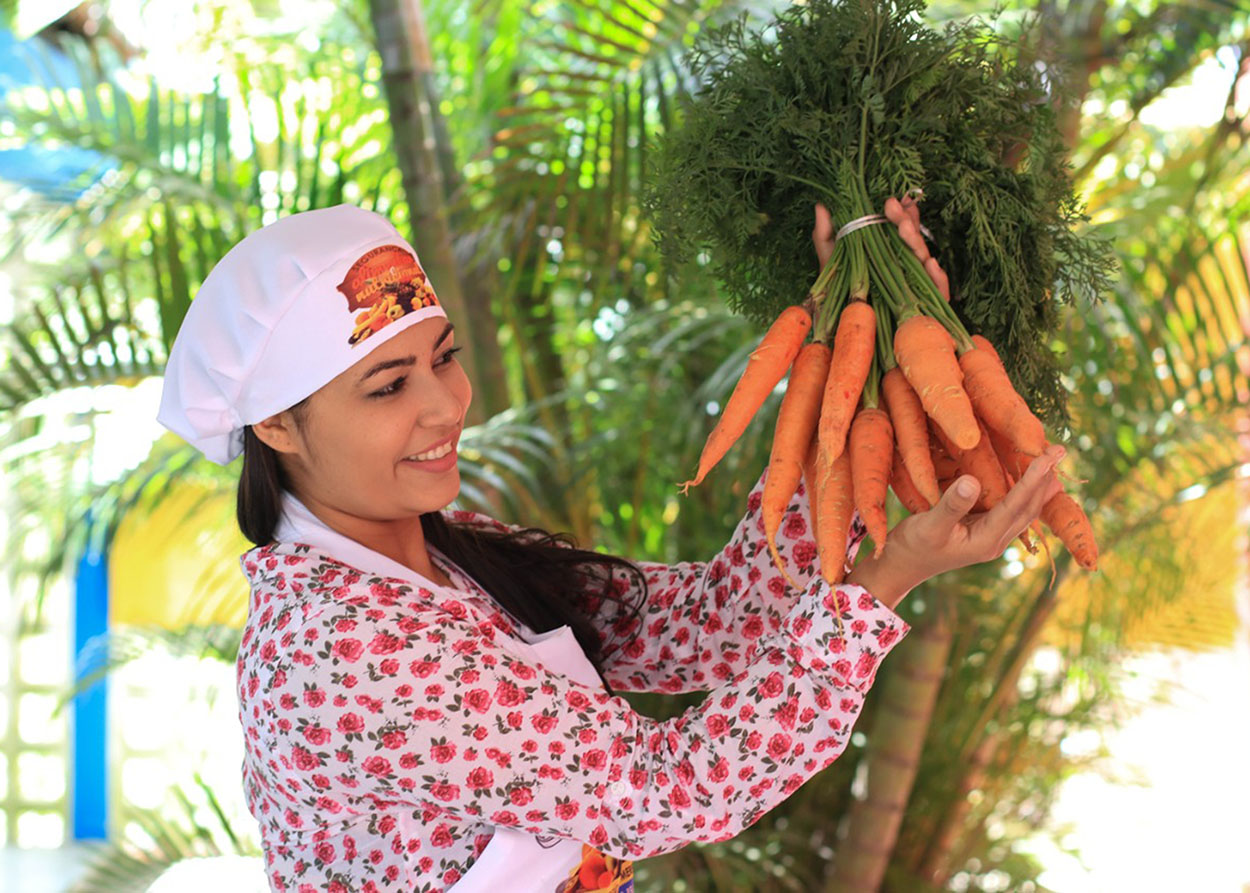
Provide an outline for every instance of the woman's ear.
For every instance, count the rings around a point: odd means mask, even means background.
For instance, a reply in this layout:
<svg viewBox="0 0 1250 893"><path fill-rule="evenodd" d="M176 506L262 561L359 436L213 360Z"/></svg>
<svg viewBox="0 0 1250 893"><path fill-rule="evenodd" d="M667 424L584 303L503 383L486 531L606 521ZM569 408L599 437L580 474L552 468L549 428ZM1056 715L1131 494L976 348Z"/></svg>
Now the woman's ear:
<svg viewBox="0 0 1250 893"><path fill-rule="evenodd" d="M289 410L284 410L253 425L252 428L257 438L278 453L295 453L299 452L301 442L291 414Z"/></svg>

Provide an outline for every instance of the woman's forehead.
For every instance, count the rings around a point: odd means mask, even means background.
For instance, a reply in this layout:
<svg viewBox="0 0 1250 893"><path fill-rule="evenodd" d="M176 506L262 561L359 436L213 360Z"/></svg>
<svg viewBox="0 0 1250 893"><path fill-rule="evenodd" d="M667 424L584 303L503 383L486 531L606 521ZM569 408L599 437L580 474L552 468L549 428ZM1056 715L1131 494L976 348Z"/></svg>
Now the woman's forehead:
<svg viewBox="0 0 1250 893"><path fill-rule="evenodd" d="M412 326L380 345L352 368L362 368L381 359L432 349L443 339L445 333L449 334L453 327L450 321L442 317L431 317Z"/></svg>
<svg viewBox="0 0 1250 893"><path fill-rule="evenodd" d="M338 380L354 385L371 376L376 367L409 357L415 358L431 353L440 343L451 342L453 325L443 317L433 317L410 327L379 345L339 376Z"/></svg>

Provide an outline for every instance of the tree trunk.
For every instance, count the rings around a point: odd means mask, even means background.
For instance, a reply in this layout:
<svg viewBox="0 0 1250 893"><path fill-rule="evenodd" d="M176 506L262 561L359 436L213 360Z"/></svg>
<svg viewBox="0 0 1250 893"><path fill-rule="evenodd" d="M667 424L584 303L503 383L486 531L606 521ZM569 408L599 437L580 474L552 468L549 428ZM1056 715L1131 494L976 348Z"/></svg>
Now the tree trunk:
<svg viewBox="0 0 1250 893"><path fill-rule="evenodd" d="M457 340L468 347L466 361L476 396L470 407L468 423L477 423L505 407L508 402L502 357L497 338L498 327L485 290L467 291L454 253L448 206L450 185L446 180L446 152L440 152L439 137L446 139L446 129L440 121L439 101L421 0L370 0L370 11L382 67L382 79L388 102L393 144L409 209L412 242L449 318L457 325Z"/></svg>
<svg viewBox="0 0 1250 893"><path fill-rule="evenodd" d="M966 817L972 805L967 796L984 782L987 768L995 756L1004 736L1000 730L985 735L968 760L967 767L958 783L950 804L931 837L920 864L915 873L922 881L938 886L944 885L951 872L950 856L964 826ZM1004 705L1004 709L1009 707L1013 700Z"/></svg>
<svg viewBox="0 0 1250 893"><path fill-rule="evenodd" d="M1057 126L1069 151L1078 145L1082 118L1082 104L1089 91L1093 75L1105 62L1102 33L1106 18L1107 6L1105 0L1097 0L1089 10L1081 33L1070 35L1070 47L1051 47L1053 54L1048 61L1065 58L1085 60L1083 66L1073 65L1064 86L1062 97L1056 96ZM1057 17L1050 27L1062 35L1064 27L1073 20L1070 2L1064 16Z"/></svg>
<svg viewBox="0 0 1250 893"><path fill-rule="evenodd" d="M901 666L889 675L880 694L877 718L867 749L867 795L851 805L847 819L847 833L838 844L833 873L825 889L833 893L875 893L880 887L896 843L898 833L917 772L932 713L946 667L953 634L953 602L935 607L927 624L913 631L909 645L900 656Z"/></svg>
<svg viewBox="0 0 1250 893"><path fill-rule="evenodd" d="M1028 619L1013 649L1013 656L973 728L971 750L964 753L958 763L963 769L948 807L932 834L916 872L917 877L929 884L943 886L955 867L950 858L955 844L964 828L964 822L971 807L967 794L983 784L987 769L1005 738L1002 728L990 733L985 729L993 718L1004 718L1018 697L1019 678L1057 604L1058 590L1071 568L1071 561L1061 559L1055 578L1035 599Z"/></svg>

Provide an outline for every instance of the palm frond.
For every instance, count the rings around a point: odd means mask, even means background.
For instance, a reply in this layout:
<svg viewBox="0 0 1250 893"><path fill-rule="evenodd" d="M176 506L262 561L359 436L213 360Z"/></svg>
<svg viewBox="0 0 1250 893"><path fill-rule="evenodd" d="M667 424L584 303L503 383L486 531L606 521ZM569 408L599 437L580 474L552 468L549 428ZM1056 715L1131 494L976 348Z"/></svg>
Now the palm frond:
<svg viewBox="0 0 1250 893"><path fill-rule="evenodd" d="M123 626L89 639L77 657L73 682L58 695L54 716L77 697L87 692L113 672L158 650L173 658L209 659L232 665L236 659L242 635L242 628L221 624L189 626L174 630L156 626L133 627Z"/></svg>
<svg viewBox="0 0 1250 893"><path fill-rule="evenodd" d="M267 888L263 860L258 845L232 829L219 800L209 784L197 772L193 779L196 791L194 798L178 786L170 791L183 815L173 819L158 811L126 810L121 817L123 822L133 822L147 839L140 844L121 838L97 848L83 877L69 887L69 893L141 893L179 889L193 877L195 884L238 890L242 893L263 893ZM203 804L196 804L193 799L203 799Z"/></svg>
<svg viewBox="0 0 1250 893"><path fill-rule="evenodd" d="M198 285L225 251L248 231L280 215L349 199L381 211L396 205L400 191L387 157L389 138L377 93L364 89L369 79L363 61L354 65L330 55L309 62L305 71L293 72L279 65L255 66L243 73L237 91L226 92L220 81L206 94L182 94L149 81L144 84L124 83L117 69L78 64L79 87L50 83L37 94L9 94L3 106L20 136L37 145L70 144L96 153L110 165L110 172L81 199L58 206L32 200L15 206L1 254L13 260L32 244L51 242L98 269L116 270L126 284L125 302L132 307L152 299L159 313L149 323L168 347ZM18 320L38 313L18 304ZM328 95L321 85L332 80L337 89Z"/></svg>
<svg viewBox="0 0 1250 893"><path fill-rule="evenodd" d="M153 301L135 300L122 260L110 264L88 263L79 271L64 268L56 275L35 275L34 281L49 284L18 286L18 298L24 312L6 331L5 367L0 367L0 413L12 413L54 393L86 385L130 384L161 372L166 352L159 331L153 331Z"/></svg>

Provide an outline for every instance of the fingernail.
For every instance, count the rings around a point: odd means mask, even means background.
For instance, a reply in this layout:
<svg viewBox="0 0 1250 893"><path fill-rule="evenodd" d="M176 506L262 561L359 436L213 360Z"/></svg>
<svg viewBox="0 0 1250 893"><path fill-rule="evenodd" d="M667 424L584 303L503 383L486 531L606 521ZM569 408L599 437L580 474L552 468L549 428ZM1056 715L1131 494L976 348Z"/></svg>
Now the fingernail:
<svg viewBox="0 0 1250 893"><path fill-rule="evenodd" d="M977 485L969 479L965 478L957 482L955 486L958 495L964 498L969 498L976 495L978 489Z"/></svg>

